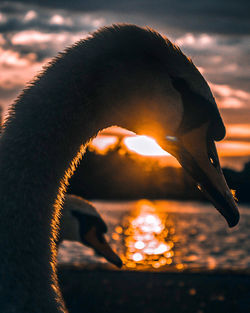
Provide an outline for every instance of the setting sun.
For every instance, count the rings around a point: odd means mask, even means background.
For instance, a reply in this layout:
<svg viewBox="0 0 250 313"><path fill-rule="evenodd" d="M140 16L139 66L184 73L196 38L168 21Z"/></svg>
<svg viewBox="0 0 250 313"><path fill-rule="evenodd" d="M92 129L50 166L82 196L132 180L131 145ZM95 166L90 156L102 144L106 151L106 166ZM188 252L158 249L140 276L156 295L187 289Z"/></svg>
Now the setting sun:
<svg viewBox="0 0 250 313"><path fill-rule="evenodd" d="M148 156L168 156L169 154L160 147L154 139L147 136L136 136L132 137L127 137L123 140L128 149L141 155Z"/></svg>
<svg viewBox="0 0 250 313"><path fill-rule="evenodd" d="M141 158L146 157L152 157L155 161L157 160L159 166L162 167L170 166L173 167L180 167L180 165L176 159L167 152L162 149L157 143L155 139L144 135L137 135L134 133L123 128L114 126L105 129L94 139L90 142L89 146L89 150L98 154L104 155L115 149L121 154L127 153L131 155L136 156L136 155Z"/></svg>

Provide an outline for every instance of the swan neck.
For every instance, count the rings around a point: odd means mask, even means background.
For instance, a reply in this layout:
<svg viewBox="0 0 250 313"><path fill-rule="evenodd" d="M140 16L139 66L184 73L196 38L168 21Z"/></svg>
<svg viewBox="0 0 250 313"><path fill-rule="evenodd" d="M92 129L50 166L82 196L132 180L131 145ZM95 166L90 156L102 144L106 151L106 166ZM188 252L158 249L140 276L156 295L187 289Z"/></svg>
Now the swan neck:
<svg viewBox="0 0 250 313"><path fill-rule="evenodd" d="M95 122L87 108L81 103L69 101L67 97L68 89L59 90L55 94L50 77L45 85L43 79L39 81L22 95L13 107L11 116L6 124L0 143L0 243L0 306L4 313L12 312L27 313L37 308L36 312L61 313L66 311L58 285L56 271L56 250L54 242L57 236L61 199L66 190L68 181L84 151L85 145L91 137L97 133L99 125L95 125ZM64 93L64 97L60 96Z"/></svg>

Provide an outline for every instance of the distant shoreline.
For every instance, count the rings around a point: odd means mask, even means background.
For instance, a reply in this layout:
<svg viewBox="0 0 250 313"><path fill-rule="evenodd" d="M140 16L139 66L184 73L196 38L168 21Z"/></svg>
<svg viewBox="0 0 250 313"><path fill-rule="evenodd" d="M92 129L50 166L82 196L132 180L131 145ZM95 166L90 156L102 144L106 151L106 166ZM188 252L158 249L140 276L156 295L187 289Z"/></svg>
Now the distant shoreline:
<svg viewBox="0 0 250 313"><path fill-rule="evenodd" d="M112 272L116 272L139 273L145 273L143 274L152 273L162 274L166 273L173 274L197 275L195 274L208 275L230 275L241 276L241 275L250 277L250 268L246 269L209 269L205 267L201 268L202 267L196 268L186 268L182 270L178 270L173 266L169 266L161 267L157 269L153 268L141 269L131 269L123 267L119 269L112 265L108 263L86 263L62 264L58 264L59 271L63 272L66 271L89 271Z"/></svg>
<svg viewBox="0 0 250 313"><path fill-rule="evenodd" d="M210 201L205 198L197 198L185 197L181 198L173 197L142 197L112 197L106 196L108 197L101 197L89 198L90 201L111 201L109 202L115 201L119 201L123 202L128 201L137 201L143 199L147 200L151 201L149 200L155 201L153 200L172 201L177 201L184 202L188 201L204 203L212 205ZM246 205L250 204L250 200L248 201L238 201L237 203L240 205Z"/></svg>

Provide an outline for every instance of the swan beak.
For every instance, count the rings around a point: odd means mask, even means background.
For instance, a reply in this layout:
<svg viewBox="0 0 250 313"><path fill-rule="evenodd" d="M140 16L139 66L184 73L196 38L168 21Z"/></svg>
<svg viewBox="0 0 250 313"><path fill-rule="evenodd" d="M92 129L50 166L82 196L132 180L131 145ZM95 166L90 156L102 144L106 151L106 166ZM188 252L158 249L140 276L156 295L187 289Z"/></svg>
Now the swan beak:
<svg viewBox="0 0 250 313"><path fill-rule="evenodd" d="M102 256L107 260L119 268L121 268L123 264L121 259L120 258L112 249L106 240L106 239L103 233L98 232L95 226L94 226L90 228L90 229L84 236L84 242L86 243L93 248L96 252Z"/></svg>
<svg viewBox="0 0 250 313"><path fill-rule="evenodd" d="M214 141L207 136L207 127L203 126L200 128L195 129L178 138L172 137L172 141L167 143L165 149L174 156L175 156L184 169L188 172L195 181L198 189L204 193L208 199L212 202L215 207L224 217L231 228L238 224L240 218L238 209L234 199L234 196L228 186L224 177L219 161Z"/></svg>

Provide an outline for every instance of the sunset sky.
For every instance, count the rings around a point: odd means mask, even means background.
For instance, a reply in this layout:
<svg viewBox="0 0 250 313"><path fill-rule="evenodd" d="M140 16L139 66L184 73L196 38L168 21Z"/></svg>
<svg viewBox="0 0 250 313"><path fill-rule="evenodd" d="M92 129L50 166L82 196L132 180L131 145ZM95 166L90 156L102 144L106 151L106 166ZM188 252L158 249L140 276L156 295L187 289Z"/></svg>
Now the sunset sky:
<svg viewBox="0 0 250 313"><path fill-rule="evenodd" d="M250 9L250 2L246 0L235 1L227 0L180 1L140 0L117 1L113 0L100 1L96 0L88 1L78 0L74 1L44 0L40 1L25 0L21 1L0 1L0 104L4 109L4 113L27 82L58 52L99 27L119 22L133 23L154 28L174 41L194 62L208 81L217 101L224 121L227 127L227 139L218 145L219 150L225 164L231 165L239 168L246 161L250 159L250 23L249 15Z"/></svg>

